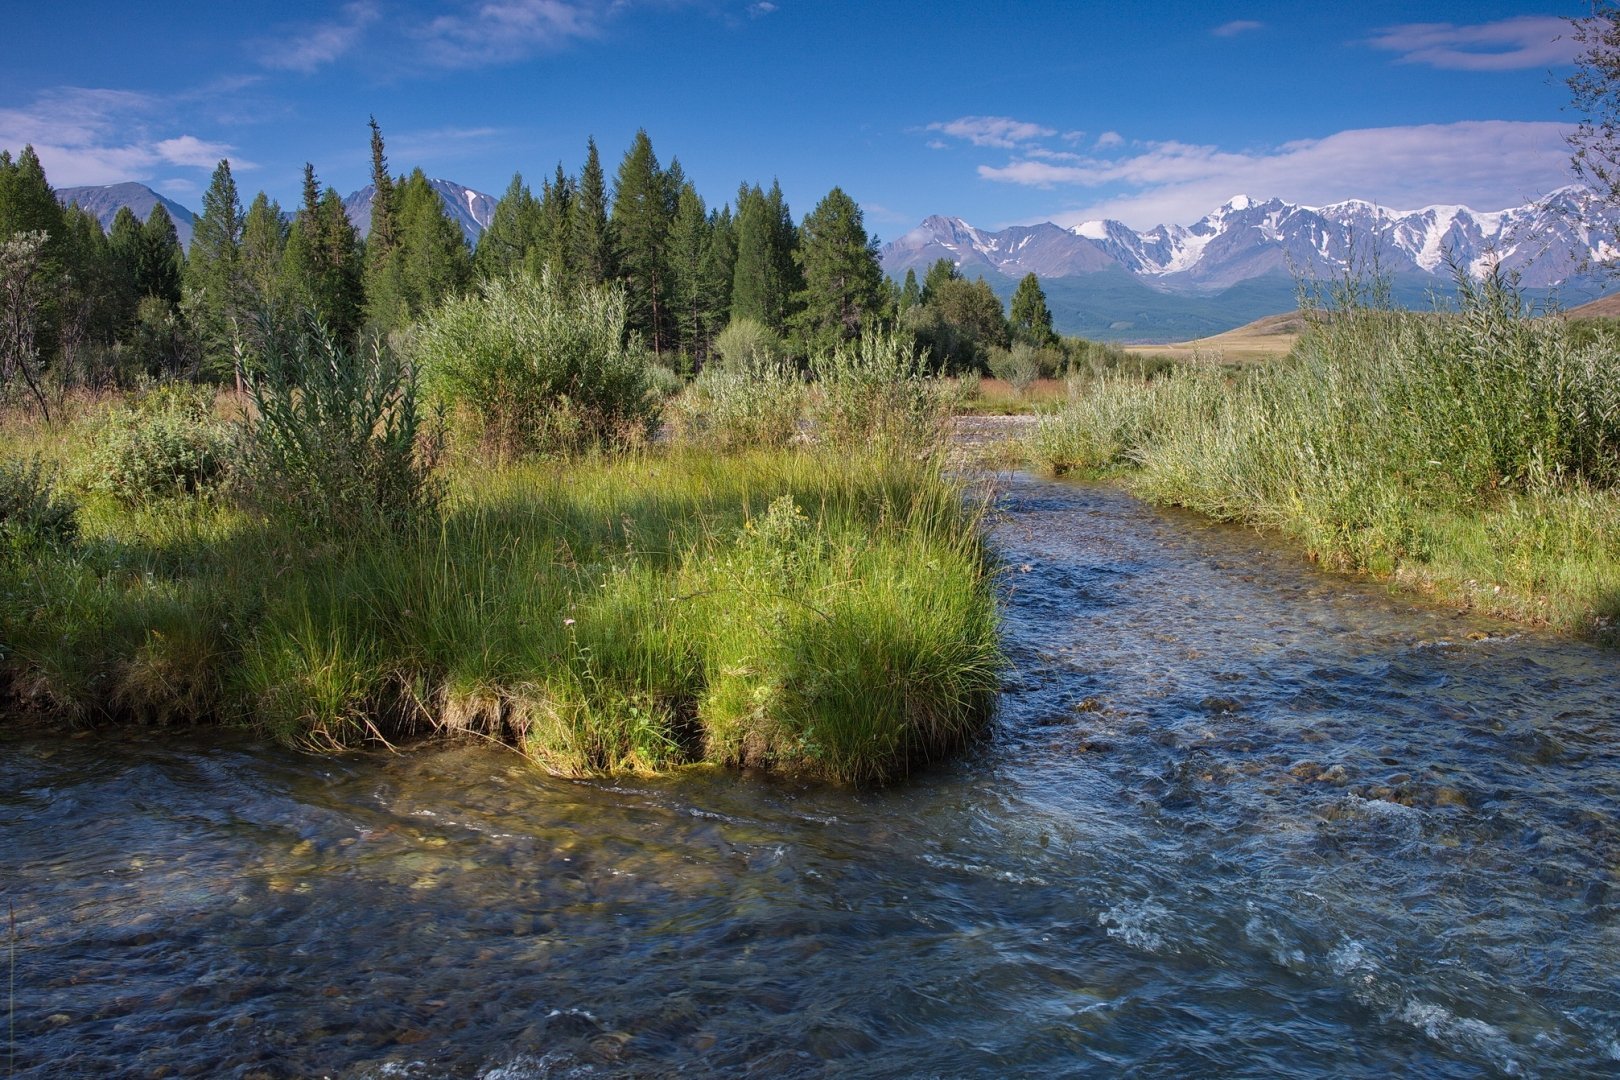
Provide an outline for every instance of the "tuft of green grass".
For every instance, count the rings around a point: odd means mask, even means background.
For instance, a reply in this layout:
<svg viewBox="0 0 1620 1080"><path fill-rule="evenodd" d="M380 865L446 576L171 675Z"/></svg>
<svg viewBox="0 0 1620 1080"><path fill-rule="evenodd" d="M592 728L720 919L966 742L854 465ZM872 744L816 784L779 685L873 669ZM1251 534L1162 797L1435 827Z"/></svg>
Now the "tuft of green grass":
<svg viewBox="0 0 1620 1080"><path fill-rule="evenodd" d="M1044 418L1030 443L1031 455L1055 471L1122 472L1131 489L1151 500L1279 529L1300 542L1313 557L1345 569L1391 575L1520 617L1599 632L1611 625L1619 586L1613 537L1620 492L1620 357L1609 339L1578 336L1561 320L1530 317L1512 291L1496 279L1463 284L1460 312L1419 315L1357 304L1310 321L1293 355L1283 363L1241 370L1182 368L1156 378L1103 378L1082 386L1067 407Z"/></svg>
<svg viewBox="0 0 1620 1080"><path fill-rule="evenodd" d="M732 455L682 445L664 451L450 471L436 522L414 529L323 536L195 494L134 506L104 495L85 499L78 539L0 564L0 677L13 700L75 723L224 723L252 725L292 744L329 749L438 731L469 732L511 743L561 774L662 770L694 762L760 766L839 782L883 782L950 753L981 731L991 708L999 664L991 573L973 502L928 459L888 452L766 450Z"/></svg>

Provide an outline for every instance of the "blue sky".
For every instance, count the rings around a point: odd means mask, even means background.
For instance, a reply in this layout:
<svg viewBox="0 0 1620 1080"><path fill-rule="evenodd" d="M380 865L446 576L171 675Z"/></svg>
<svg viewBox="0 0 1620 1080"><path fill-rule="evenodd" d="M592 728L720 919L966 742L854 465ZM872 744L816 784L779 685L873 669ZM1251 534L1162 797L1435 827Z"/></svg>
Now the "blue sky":
<svg viewBox="0 0 1620 1080"><path fill-rule="evenodd" d="M0 148L35 144L56 187L139 180L194 208L217 160L229 156L245 200L261 188L287 205L296 201L304 161L344 194L368 182L367 116L377 115L396 172L414 167L498 195L519 169L535 186L559 163L577 173L588 136L596 136L610 177L638 127L646 128L663 163L675 155L711 205L732 199L739 182L780 182L797 217L838 184L864 206L869 230L891 239L934 212L984 226L1115 217L1134 227L1193 221L1238 192L1314 205L1359 196L1401 209L1448 202L1489 210L1520 204L1569 182L1567 88L1574 49L1561 18L1583 13L1583 3L1361 1L1354 4L1134 2L850 3L833 0L407 0L143 5L79 0L70 4L31 4L7 15L7 63L0 71Z"/></svg>

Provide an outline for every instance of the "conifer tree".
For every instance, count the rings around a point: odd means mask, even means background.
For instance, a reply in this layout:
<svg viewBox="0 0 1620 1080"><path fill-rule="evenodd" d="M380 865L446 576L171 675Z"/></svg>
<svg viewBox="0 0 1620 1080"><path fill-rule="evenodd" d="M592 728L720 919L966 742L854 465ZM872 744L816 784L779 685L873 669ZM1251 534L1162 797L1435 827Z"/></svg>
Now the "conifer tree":
<svg viewBox="0 0 1620 1080"><path fill-rule="evenodd" d="M279 278L281 259L287 243L287 226L282 217L280 206L260 191L245 215L241 246L241 275L244 291L243 304L253 310L264 310L276 306L280 300Z"/></svg>
<svg viewBox="0 0 1620 1080"><path fill-rule="evenodd" d="M931 265L925 274L921 294L921 301L926 304L933 300L940 287L950 281L959 280L961 276L954 262L947 258L940 258Z"/></svg>
<svg viewBox="0 0 1620 1080"><path fill-rule="evenodd" d="M687 182L682 186L669 232L670 295L676 328L675 347L688 357L699 357L706 349L707 340L714 329L707 324L704 273L706 259L713 240L713 222L694 186Z"/></svg>
<svg viewBox="0 0 1620 1080"><path fill-rule="evenodd" d="M488 226L480 235L473 257L473 270L479 278L502 278L522 267L537 243L537 230L540 208L520 173L515 173L505 192L497 202Z"/></svg>
<svg viewBox="0 0 1620 1080"><path fill-rule="evenodd" d="M177 307L180 301L184 256L173 220L163 204L159 202L154 205L141 229L136 265L136 288L138 296L158 298L172 308Z"/></svg>
<svg viewBox="0 0 1620 1080"><path fill-rule="evenodd" d="M802 280L794 254L797 244L797 234L778 183L773 182L771 192L765 193L757 186L743 185L739 191L736 218L736 249L731 318L752 318L775 332L782 333L794 308L794 299L802 288Z"/></svg>
<svg viewBox="0 0 1620 1080"><path fill-rule="evenodd" d="M588 141L587 159L580 175L577 192L570 211L571 259L573 269L582 284L599 285L614 275L608 220L606 184L596 145L593 138Z"/></svg>
<svg viewBox="0 0 1620 1080"><path fill-rule="evenodd" d="M537 276L547 274L564 287L572 287L575 277L572 255L570 217L575 199L575 184L558 163L553 179L544 184L541 198L536 208L535 234L536 242L526 261L529 271Z"/></svg>
<svg viewBox="0 0 1620 1080"><path fill-rule="evenodd" d="M805 283L799 322L807 342L826 347L859 335L862 329L870 326L884 305L883 277L878 258L878 242L866 233L861 210L847 194L835 186L803 222L798 257Z"/></svg>
<svg viewBox="0 0 1620 1080"><path fill-rule="evenodd" d="M139 288L139 266L142 231L142 225L129 206L121 206L115 215L107 237L114 287L117 291L117 303L119 335L123 334L133 322L137 305L142 295Z"/></svg>
<svg viewBox="0 0 1620 1080"><path fill-rule="evenodd" d="M334 188L321 192L312 165L306 163L303 186L303 205L291 226L282 259L281 292L294 307L307 309L323 322L338 340L351 339L358 331L363 311L363 296L358 239Z"/></svg>
<svg viewBox="0 0 1620 1080"><path fill-rule="evenodd" d="M423 172L418 167L397 187L398 229L396 256L403 288L404 319L388 325L384 329L397 329L448 297L465 289L471 278L471 256L461 229L446 213L443 201Z"/></svg>
<svg viewBox="0 0 1620 1080"><path fill-rule="evenodd" d="M203 212L194 224L192 242L186 261L186 290L194 298L188 305L195 314L197 336L205 351L215 358L230 356L240 323L242 294L240 251L244 218L228 160L221 160L203 197Z"/></svg>
<svg viewBox="0 0 1620 1080"><path fill-rule="evenodd" d="M42 360L48 360L56 352L58 321L58 293L64 271L62 246L65 221L63 209L47 180L44 170L32 145L26 145L14 162L7 152L0 151L0 241L21 233L37 234L25 261L29 268L31 296L31 339Z"/></svg>
<svg viewBox="0 0 1620 1080"><path fill-rule="evenodd" d="M366 323L381 333L405 324L409 317L409 307L398 250L398 195L387 165L384 140L374 115L369 117L372 189L369 232L366 238L363 277Z"/></svg>
<svg viewBox="0 0 1620 1080"><path fill-rule="evenodd" d="M1021 279L1012 299L1009 315L1010 328L1014 335L1040 348L1057 340L1053 330L1052 317L1047 301L1036 274L1032 272Z"/></svg>
<svg viewBox="0 0 1620 1080"><path fill-rule="evenodd" d="M98 386L108 372L97 358L116 338L121 327L120 292L107 238L95 216L75 204L65 209L62 251L65 270L60 295L59 353L61 361L73 377Z"/></svg>
<svg viewBox="0 0 1620 1080"><path fill-rule="evenodd" d="M666 182L645 130L639 130L620 166L616 179L610 224L616 265L625 285L629 324L641 332L656 354L661 354L667 346L668 278L666 246L673 211Z"/></svg>
<svg viewBox="0 0 1620 1080"><path fill-rule="evenodd" d="M908 268L898 299L898 310L902 315L913 307L921 303L921 292L914 268Z"/></svg>

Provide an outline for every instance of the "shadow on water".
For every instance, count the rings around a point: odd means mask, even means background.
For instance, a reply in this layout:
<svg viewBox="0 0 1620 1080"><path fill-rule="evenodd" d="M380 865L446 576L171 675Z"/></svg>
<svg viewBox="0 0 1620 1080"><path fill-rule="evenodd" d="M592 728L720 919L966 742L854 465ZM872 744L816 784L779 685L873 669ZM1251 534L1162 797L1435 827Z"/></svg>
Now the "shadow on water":
<svg viewBox="0 0 1620 1080"><path fill-rule="evenodd" d="M995 737L967 759L897 788L859 793L700 770L655 780L579 783L546 778L497 748L470 747L317 759L215 734L119 744L13 740L0 749L0 872L19 921L16 1075L471 1076L861 1075L1610 1075L1620 1064L1620 837L1615 654L1394 599L1371 584L1317 574L1252 533L1152 511L1111 489L1009 478L996 528L1010 661Z"/></svg>

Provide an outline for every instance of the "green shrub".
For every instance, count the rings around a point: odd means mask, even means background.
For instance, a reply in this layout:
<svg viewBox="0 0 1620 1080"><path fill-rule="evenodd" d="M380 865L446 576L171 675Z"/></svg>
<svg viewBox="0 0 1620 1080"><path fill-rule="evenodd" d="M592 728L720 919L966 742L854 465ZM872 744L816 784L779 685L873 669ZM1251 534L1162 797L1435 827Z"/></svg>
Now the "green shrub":
<svg viewBox="0 0 1620 1080"><path fill-rule="evenodd" d="M51 477L37 459L26 462L0 462L0 551L21 552L52 544L70 544L78 537L77 506L72 499L58 493Z"/></svg>
<svg viewBox="0 0 1620 1080"><path fill-rule="evenodd" d="M927 375L925 362L910 340L892 333L866 332L861 337L815 357L811 365L818 384L812 411L822 441L838 446L879 445L910 450L937 448L949 415L950 394L937 378Z"/></svg>
<svg viewBox="0 0 1620 1080"><path fill-rule="evenodd" d="M803 381L780 365L749 371L710 365L668 407L673 433L678 440L725 451L786 446L796 434L804 397Z"/></svg>
<svg viewBox="0 0 1620 1080"><path fill-rule="evenodd" d="M786 351L779 337L766 326L754 319L745 317L732 320L714 339L713 349L721 367L729 371L751 374L779 371L786 357Z"/></svg>
<svg viewBox="0 0 1620 1080"><path fill-rule="evenodd" d="M96 437L93 450L86 463L87 487L112 495L127 504L137 504L157 498L200 491L220 483L229 470L236 447L236 435L232 426L213 417L213 391L186 384L168 384L143 396L131 406L109 413Z"/></svg>
<svg viewBox="0 0 1620 1080"><path fill-rule="evenodd" d="M453 299L427 317L409 346L431 398L470 417L484 450L500 461L535 452L573 452L595 445L625 445L641 443L657 426L659 405L646 353L627 330L624 294L616 286L567 291L550 277L517 276L485 282L480 295Z"/></svg>
<svg viewBox="0 0 1620 1080"><path fill-rule="evenodd" d="M1016 395L1022 396L1043 373L1041 351L1025 342L1016 342L1008 349L995 347L990 350L989 367L992 375L1007 382Z"/></svg>
<svg viewBox="0 0 1620 1080"><path fill-rule="evenodd" d="M355 351L339 345L323 327L312 323L303 332L273 340L250 389L257 416L250 433L246 493L251 503L318 533L332 536L411 526L433 515L440 493L433 474L438 454L438 432L424 432L418 408L415 373L378 339Z"/></svg>

